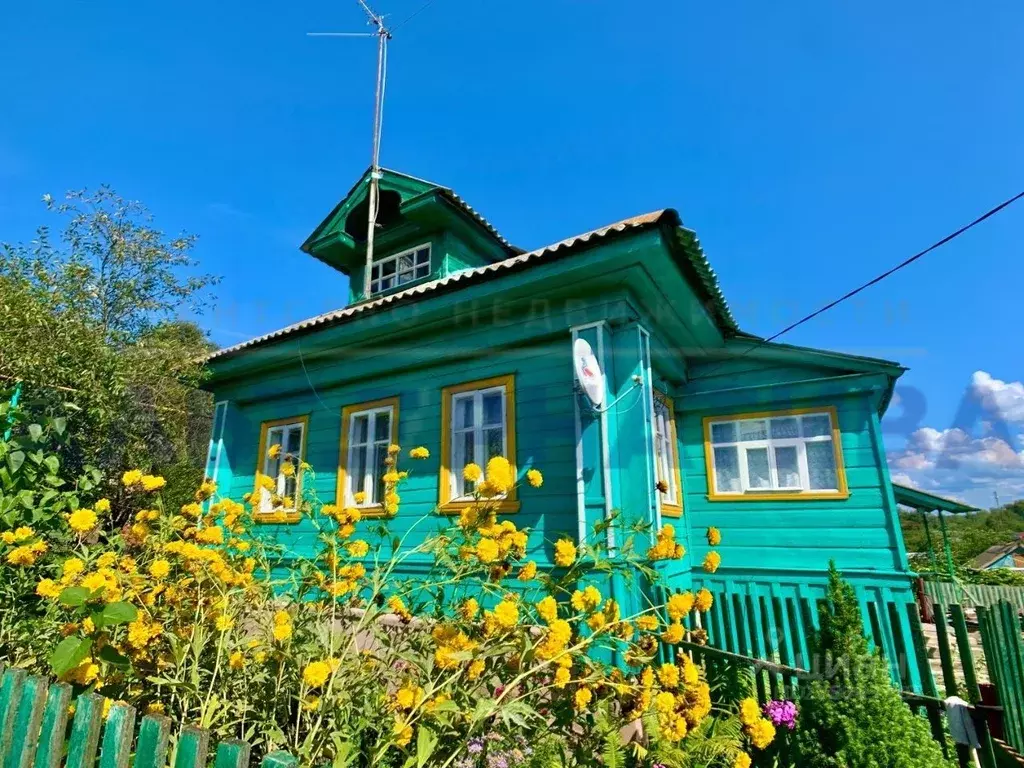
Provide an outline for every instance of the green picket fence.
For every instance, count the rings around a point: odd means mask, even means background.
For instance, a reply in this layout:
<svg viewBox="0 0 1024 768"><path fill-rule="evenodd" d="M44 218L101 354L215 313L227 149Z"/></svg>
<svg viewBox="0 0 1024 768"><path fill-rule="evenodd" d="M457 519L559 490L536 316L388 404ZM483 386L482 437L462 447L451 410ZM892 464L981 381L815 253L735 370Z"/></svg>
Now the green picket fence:
<svg viewBox="0 0 1024 768"><path fill-rule="evenodd" d="M924 580L923 585L924 592L933 602L948 605L956 603L969 608L992 606L1000 602L1009 602L1018 613L1024 613L1024 587L1001 585L980 585L946 581Z"/></svg>
<svg viewBox="0 0 1024 768"><path fill-rule="evenodd" d="M99 768L141 768L166 768L173 757L173 768L206 768L210 749L210 733L204 729L186 726L179 730L173 756L169 755L171 723L167 717L148 715L142 718L136 735L136 711L132 706L113 703L104 719L105 699L92 693L76 698L73 719L68 712L73 699L70 686L58 683L52 684L45 678L27 675L24 670L8 669L0 677L0 768L93 768L99 756ZM251 746L242 740L223 740L216 746L213 768L249 768ZM295 768L297 760L285 752L273 752L263 759L261 768Z"/></svg>
<svg viewBox="0 0 1024 768"><path fill-rule="evenodd" d="M995 685L1002 708L1002 719L1006 740L1017 752L1024 753L1024 643L1021 636L1021 626L1016 607L1008 602L999 602L986 608L980 606L976 609L985 658L990 678Z"/></svg>

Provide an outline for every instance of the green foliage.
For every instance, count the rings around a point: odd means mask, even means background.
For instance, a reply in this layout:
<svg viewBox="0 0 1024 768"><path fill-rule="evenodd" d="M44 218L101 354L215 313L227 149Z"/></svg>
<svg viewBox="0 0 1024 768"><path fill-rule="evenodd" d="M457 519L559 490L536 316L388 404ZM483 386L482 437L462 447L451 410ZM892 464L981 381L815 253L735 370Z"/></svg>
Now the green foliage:
<svg viewBox="0 0 1024 768"><path fill-rule="evenodd" d="M994 510L963 515L944 515L954 561L957 566L969 566L973 559L990 547L1014 541L1024 530L1024 501L1017 501ZM920 558L915 559L915 564L925 567L930 565L927 561L928 546L924 526L920 513L900 513L900 521L907 551L920 554ZM933 549L937 558L940 572L945 570L945 559L941 534L937 517L929 516L929 527Z"/></svg>
<svg viewBox="0 0 1024 768"><path fill-rule="evenodd" d="M821 629L816 645L823 661L824 678L802 685L797 729L792 742L795 763L803 768L942 768L955 765L944 757L938 743L934 741L926 720L913 713L903 701L899 691L892 683L884 659L868 651L855 594L832 564L829 576L829 599L832 611L822 610Z"/></svg>
<svg viewBox="0 0 1024 768"><path fill-rule="evenodd" d="M0 384L19 382L31 393L34 419L67 401L79 410L76 431L62 458L77 473L87 465L101 467L109 478L129 467L154 468L169 478L180 475L179 487L194 488L208 435L211 404L207 395L195 389L204 374L200 359L212 346L197 325L177 319L182 311L198 314L208 302L207 290L215 281L212 277L194 274L195 262L189 255L196 238L186 235L170 238L154 227L145 208L103 187L96 192L70 192L61 204L45 196L46 209L62 220L62 231L56 239L44 225L30 244L0 244L0 311L5 319L0 332ZM171 490L168 501L178 503Z"/></svg>

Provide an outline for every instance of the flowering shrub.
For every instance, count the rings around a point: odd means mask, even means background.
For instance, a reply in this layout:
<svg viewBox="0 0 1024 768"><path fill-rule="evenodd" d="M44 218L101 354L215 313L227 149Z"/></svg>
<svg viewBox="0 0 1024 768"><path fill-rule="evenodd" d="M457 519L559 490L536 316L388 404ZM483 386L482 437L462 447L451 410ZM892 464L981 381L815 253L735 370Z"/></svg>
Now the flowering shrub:
<svg viewBox="0 0 1024 768"><path fill-rule="evenodd" d="M497 456L484 468L468 465L465 477L474 483L475 499L420 544L390 535L387 520L363 521L360 508L323 503L312 494L272 502L300 510L315 530L319 546L315 558L286 563L251 531L254 507L219 497L213 482L204 482L190 504L166 509L160 494L164 479L132 469L120 478L130 503L130 523L111 533L103 528L112 506L105 499L83 500L61 516L61 530L50 537L25 524L0 532L0 579L19 590L11 623L32 627L33 636L3 646L2 661L57 675L77 688L212 729L218 736L246 738L261 750L288 749L306 764L455 766L594 765L597 754L605 765L746 765L745 750L769 742L775 728L760 713L714 711L705 672L684 652L671 648L690 636L688 617L713 605L708 591L678 594L636 616L623 616L618 601L597 588L610 574L654 576L635 548L646 539L646 525L622 525L627 534L613 558L601 533L582 543L564 537L549 543L558 572L548 573L527 557L529 532L495 515L494 506L518 482L508 461ZM400 448L391 446L385 476L385 512L396 515L406 471L399 469ZM664 526L644 554L651 560L683 557L671 526ZM284 465L312 480L313 468L284 455ZM531 488L543 485L542 472L531 468L523 480ZM419 446L407 454L414 459L430 455ZM437 515L414 524L437 528Z"/></svg>

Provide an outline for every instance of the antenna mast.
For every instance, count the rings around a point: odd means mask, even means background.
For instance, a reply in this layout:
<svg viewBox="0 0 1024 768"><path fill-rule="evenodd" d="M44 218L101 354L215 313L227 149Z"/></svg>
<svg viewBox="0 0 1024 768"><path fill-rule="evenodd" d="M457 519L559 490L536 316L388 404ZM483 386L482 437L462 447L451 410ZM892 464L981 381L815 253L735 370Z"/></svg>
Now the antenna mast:
<svg viewBox="0 0 1024 768"><path fill-rule="evenodd" d="M364 300L369 299L371 288L371 279L375 231L379 207L379 181L381 177L379 161L382 127L383 102L386 79L387 42L391 39L391 34L384 24L382 17L372 11L364 0L357 0L373 24L377 28L378 46L378 59L375 98L370 180L368 199L368 226L366 242L366 259L364 275Z"/></svg>

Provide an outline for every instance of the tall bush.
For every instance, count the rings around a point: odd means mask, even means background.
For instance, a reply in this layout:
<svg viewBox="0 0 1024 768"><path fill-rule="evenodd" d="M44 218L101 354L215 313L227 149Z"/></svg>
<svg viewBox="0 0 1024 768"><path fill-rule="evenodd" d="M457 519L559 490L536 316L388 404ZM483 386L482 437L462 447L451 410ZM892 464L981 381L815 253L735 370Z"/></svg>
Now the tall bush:
<svg viewBox="0 0 1024 768"><path fill-rule="evenodd" d="M821 630L815 645L824 678L802 685L797 730L791 743L796 764L802 768L948 768L956 764L944 758L940 745L934 740L927 721L911 711L892 682L885 660L877 653L871 653L864 635L859 606L853 587L844 581L832 562L830 566L828 594L831 611L823 606L820 617Z"/></svg>

